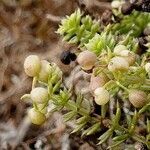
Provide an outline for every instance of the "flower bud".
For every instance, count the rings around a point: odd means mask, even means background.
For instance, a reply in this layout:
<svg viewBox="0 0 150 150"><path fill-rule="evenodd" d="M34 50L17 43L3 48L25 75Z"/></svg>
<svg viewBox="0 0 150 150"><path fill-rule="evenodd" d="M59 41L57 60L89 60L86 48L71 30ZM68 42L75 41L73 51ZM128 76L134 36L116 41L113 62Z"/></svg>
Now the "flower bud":
<svg viewBox="0 0 150 150"><path fill-rule="evenodd" d="M38 125L42 125L46 120L46 116L45 115L34 108L33 108L28 111L28 115L32 123Z"/></svg>
<svg viewBox="0 0 150 150"><path fill-rule="evenodd" d="M114 54L119 55L120 55L120 52L124 51L122 50L127 50L127 47L123 45L117 45L114 49Z"/></svg>
<svg viewBox="0 0 150 150"><path fill-rule="evenodd" d="M110 97L109 92L102 87L97 88L94 92L94 95L95 99L94 99L97 104L100 105L104 105L109 101Z"/></svg>
<svg viewBox="0 0 150 150"><path fill-rule="evenodd" d="M96 57L96 53L95 55L94 53L87 50L82 52L78 55L77 60L77 61L82 68L82 69L87 70L88 70L92 69L95 64L97 56Z"/></svg>
<svg viewBox="0 0 150 150"><path fill-rule="evenodd" d="M31 55L27 57L24 62L24 68L25 72L28 76L33 77L37 76L37 75L39 72L41 67L41 63L39 57L35 55Z"/></svg>
<svg viewBox="0 0 150 150"><path fill-rule="evenodd" d="M119 57L116 57L112 58L108 65L109 72L110 71L112 72L117 71L125 71L129 69L129 64L125 58Z"/></svg>
<svg viewBox="0 0 150 150"><path fill-rule="evenodd" d="M111 2L111 7L115 9L118 9L122 4L120 1L116 0Z"/></svg>
<svg viewBox="0 0 150 150"><path fill-rule="evenodd" d="M100 75L96 76L92 75L91 78L89 87L92 93L93 91L94 93L95 89L98 89L96 88L101 87L105 85L108 80L108 78L105 74L101 73Z"/></svg>
<svg viewBox="0 0 150 150"><path fill-rule="evenodd" d="M150 73L150 63L146 63L145 65L145 69L147 73Z"/></svg>
<svg viewBox="0 0 150 150"><path fill-rule="evenodd" d="M146 103L147 101L147 96L145 92L138 90L131 90L129 93L129 100L134 107L139 108L143 107Z"/></svg>
<svg viewBox="0 0 150 150"><path fill-rule="evenodd" d="M51 70L51 67L49 62L45 60L42 60L41 63L41 69L38 76L39 80L46 83L48 82L48 78Z"/></svg>
<svg viewBox="0 0 150 150"><path fill-rule="evenodd" d="M48 93L47 89L46 89L42 87L38 87L34 88L31 92L31 99L35 102L41 104L45 103L48 99Z"/></svg>

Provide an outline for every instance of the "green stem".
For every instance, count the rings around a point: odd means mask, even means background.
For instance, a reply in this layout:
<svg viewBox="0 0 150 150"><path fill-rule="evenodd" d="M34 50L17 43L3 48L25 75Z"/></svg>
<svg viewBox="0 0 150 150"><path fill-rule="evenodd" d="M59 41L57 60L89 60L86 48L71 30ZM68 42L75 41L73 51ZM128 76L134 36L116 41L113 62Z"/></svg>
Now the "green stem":
<svg viewBox="0 0 150 150"><path fill-rule="evenodd" d="M32 89L34 89L37 82L37 77L34 77L32 83Z"/></svg>
<svg viewBox="0 0 150 150"><path fill-rule="evenodd" d="M127 92L129 93L129 89L128 89L120 83L121 82L116 81L116 84Z"/></svg>

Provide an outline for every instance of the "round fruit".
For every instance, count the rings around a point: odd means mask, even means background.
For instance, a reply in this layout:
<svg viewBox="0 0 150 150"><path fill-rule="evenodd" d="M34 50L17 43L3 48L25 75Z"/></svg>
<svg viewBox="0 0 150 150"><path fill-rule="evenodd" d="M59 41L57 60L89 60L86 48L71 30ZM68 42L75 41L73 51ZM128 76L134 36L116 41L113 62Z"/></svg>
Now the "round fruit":
<svg viewBox="0 0 150 150"><path fill-rule="evenodd" d="M92 75L91 78L89 87L91 91L92 93L96 88L104 86L108 80L108 78L105 74L101 74L97 76Z"/></svg>
<svg viewBox="0 0 150 150"><path fill-rule="evenodd" d="M96 54L87 50L82 52L78 55L77 60L77 61L82 68L82 69L87 70L88 70L92 69L95 64L97 56L96 55Z"/></svg>
<svg viewBox="0 0 150 150"><path fill-rule="evenodd" d="M127 15L131 14L133 10L134 9L133 4L129 3L131 2L127 2L123 4L121 10L122 14Z"/></svg>
<svg viewBox="0 0 150 150"><path fill-rule="evenodd" d="M124 50L120 52L120 56L121 56L126 59L129 64L129 65L133 65L135 63L136 59L136 55L132 52L128 50Z"/></svg>
<svg viewBox="0 0 150 150"><path fill-rule="evenodd" d="M145 69L147 73L150 73L150 63L146 63L148 64L145 64Z"/></svg>
<svg viewBox="0 0 150 150"><path fill-rule="evenodd" d="M116 0L111 2L111 7L115 9L117 9L123 4L119 1Z"/></svg>
<svg viewBox="0 0 150 150"><path fill-rule="evenodd" d="M109 101L110 97L109 92L102 87L97 88L94 92L94 95L95 99L94 99L97 104L100 105L104 105Z"/></svg>
<svg viewBox="0 0 150 150"><path fill-rule="evenodd" d="M34 108L33 108L28 111L28 115L32 123L38 125L42 125L46 120L46 116L45 115Z"/></svg>
<svg viewBox="0 0 150 150"><path fill-rule="evenodd" d="M128 70L129 66L129 64L125 58L121 57L115 57L113 58L112 58L108 65L108 67L109 71L113 72L118 71L124 71Z"/></svg>
<svg viewBox="0 0 150 150"><path fill-rule="evenodd" d="M41 63L41 69L39 73L38 77L40 81L48 83L46 82L48 82L48 78L51 70L51 67L49 62L45 60L42 60Z"/></svg>
<svg viewBox="0 0 150 150"><path fill-rule="evenodd" d="M38 87L34 88L31 92L31 99L35 102L41 104L45 103L46 101L47 103L48 97L48 93L47 89L46 89L42 87Z"/></svg>
<svg viewBox="0 0 150 150"><path fill-rule="evenodd" d="M143 107L146 103L147 101L147 96L145 92L138 90L131 90L129 93L129 100L134 107L139 108Z"/></svg>
<svg viewBox="0 0 150 150"><path fill-rule="evenodd" d="M37 76L39 72L41 67L41 63L39 57L35 55L31 55L27 57L24 62L24 68L25 72L28 76L33 77Z"/></svg>
<svg viewBox="0 0 150 150"><path fill-rule="evenodd" d="M120 55L120 52L124 50L127 50L127 47L123 45L117 45L114 49L114 54L119 55Z"/></svg>

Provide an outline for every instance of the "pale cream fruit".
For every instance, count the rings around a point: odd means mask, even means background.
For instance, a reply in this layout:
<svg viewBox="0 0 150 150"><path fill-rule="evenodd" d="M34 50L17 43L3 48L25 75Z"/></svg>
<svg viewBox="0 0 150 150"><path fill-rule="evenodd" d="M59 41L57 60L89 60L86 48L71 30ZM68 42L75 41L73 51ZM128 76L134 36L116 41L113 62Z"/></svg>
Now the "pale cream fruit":
<svg viewBox="0 0 150 150"><path fill-rule="evenodd" d="M32 101L37 103L42 104L46 102L47 102L48 98L48 90L42 87L37 87L32 90L30 96L31 94L31 97Z"/></svg>
<svg viewBox="0 0 150 150"><path fill-rule="evenodd" d="M34 108L33 108L28 111L28 115L32 123L36 125L42 125L46 120L46 116L45 115Z"/></svg>
<svg viewBox="0 0 150 150"><path fill-rule="evenodd" d="M129 69L129 64L126 59L125 59L122 57L118 57L120 56L112 58L108 65L108 67L109 71L113 72L120 71L125 71Z"/></svg>
<svg viewBox="0 0 150 150"><path fill-rule="evenodd" d="M48 82L48 78L51 71L51 67L49 62L45 60L42 60L41 63L41 69L38 76L38 79L43 82L47 83Z"/></svg>
<svg viewBox="0 0 150 150"><path fill-rule="evenodd" d="M128 54L132 53L128 50L122 50L119 54L119 56L126 57L130 55Z"/></svg>
<svg viewBox="0 0 150 150"><path fill-rule="evenodd" d="M128 56L122 57L126 59L126 60L129 64L131 66L135 63L136 59L136 55L132 52L130 52L129 51Z"/></svg>
<svg viewBox="0 0 150 150"><path fill-rule="evenodd" d="M146 63L145 65L145 69L147 73L150 73L150 63Z"/></svg>
<svg viewBox="0 0 150 150"><path fill-rule="evenodd" d="M129 100L134 107L139 108L143 107L147 102L147 94L145 92L138 90L131 90L129 93Z"/></svg>
<svg viewBox="0 0 150 150"><path fill-rule="evenodd" d="M93 68L96 62L96 58L97 58L96 54L87 50L82 52L78 55L77 60L77 61L83 70L89 70Z"/></svg>
<svg viewBox="0 0 150 150"><path fill-rule="evenodd" d="M111 7L115 9L118 9L122 4L123 3L117 0L111 2Z"/></svg>
<svg viewBox="0 0 150 150"><path fill-rule="evenodd" d="M110 98L109 92L102 87L97 88L94 92L94 99L96 103L96 104L101 105L105 105L107 102L108 104L108 102Z"/></svg>
<svg viewBox="0 0 150 150"><path fill-rule="evenodd" d="M126 59L130 66L134 64L136 60L136 55L132 52L128 50L124 50L120 52L119 55L120 56Z"/></svg>
<svg viewBox="0 0 150 150"><path fill-rule="evenodd" d="M41 63L39 57L35 55L31 55L27 57L24 62L24 68L25 72L28 76L33 77L37 76L39 72L41 67Z"/></svg>
<svg viewBox="0 0 150 150"><path fill-rule="evenodd" d="M121 52L128 49L127 48L127 47L123 45L117 45L114 49L114 54L116 55L120 55Z"/></svg>
<svg viewBox="0 0 150 150"><path fill-rule="evenodd" d="M96 76L92 75L91 78L89 87L91 92L93 93L96 88L104 86L108 81L109 80L107 76L103 73L99 74L101 75Z"/></svg>

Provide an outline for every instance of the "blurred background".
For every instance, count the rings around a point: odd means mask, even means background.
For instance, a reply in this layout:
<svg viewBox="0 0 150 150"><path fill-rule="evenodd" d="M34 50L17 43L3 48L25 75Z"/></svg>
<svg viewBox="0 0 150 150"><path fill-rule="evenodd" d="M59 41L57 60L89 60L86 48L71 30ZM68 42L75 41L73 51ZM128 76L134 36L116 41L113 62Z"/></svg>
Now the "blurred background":
<svg viewBox="0 0 150 150"><path fill-rule="evenodd" d="M95 15L95 17L99 18L103 11L110 8L110 3L102 0L70 0L0 0L0 150L7 150L11 149L22 150L34 149L43 150L70 150L75 149L84 150L91 150L98 149L96 145L86 139L80 139L80 136L76 135L68 135L74 123L64 125L61 113L54 113L44 125L40 127L33 125L29 122L26 115L26 111L30 104L21 101L20 98L24 93L28 93L31 88L31 79L26 76L23 68L23 64L25 57L31 54L39 55L41 58L56 62L62 69L65 74L69 74L72 69L72 66L64 66L59 60L59 55L67 46L62 43L60 37L55 33L62 18L66 15L70 15L77 8L85 9L90 13Z"/></svg>

